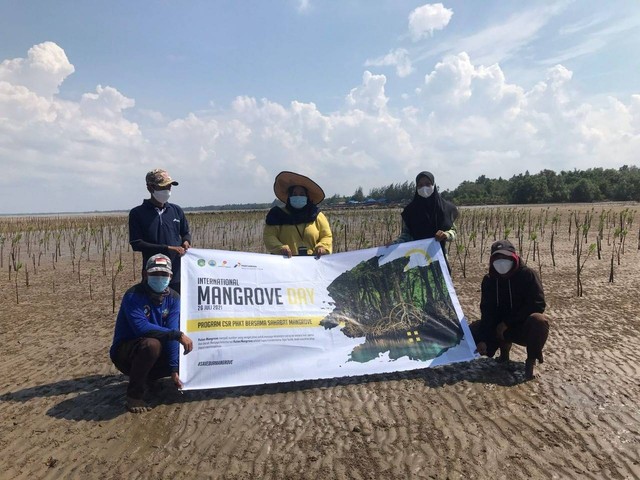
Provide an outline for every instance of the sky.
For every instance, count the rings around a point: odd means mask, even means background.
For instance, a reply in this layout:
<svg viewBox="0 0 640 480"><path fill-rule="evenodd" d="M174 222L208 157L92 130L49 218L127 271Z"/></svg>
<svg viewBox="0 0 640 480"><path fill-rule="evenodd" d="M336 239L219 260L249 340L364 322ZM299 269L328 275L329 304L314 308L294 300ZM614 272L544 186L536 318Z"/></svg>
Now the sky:
<svg viewBox="0 0 640 480"><path fill-rule="evenodd" d="M144 181L146 171L164 167L180 185L173 188L171 201L185 207L273 201L273 178L286 169L312 177L330 197L414 179L418 171L431 170L441 191L482 176L507 178L524 173L636 165L640 144L640 5L636 0L514 0L452 1L437 3L403 0L212 0L131 2L127 0L100 2L69 0L0 0L0 214L128 210L149 196Z"/></svg>

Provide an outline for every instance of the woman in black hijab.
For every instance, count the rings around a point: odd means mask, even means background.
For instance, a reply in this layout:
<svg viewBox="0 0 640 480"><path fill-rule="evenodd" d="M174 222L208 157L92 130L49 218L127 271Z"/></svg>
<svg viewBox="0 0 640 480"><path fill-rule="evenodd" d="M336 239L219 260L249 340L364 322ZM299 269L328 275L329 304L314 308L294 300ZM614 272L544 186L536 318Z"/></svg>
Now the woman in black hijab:
<svg viewBox="0 0 640 480"><path fill-rule="evenodd" d="M429 238L434 238L439 241L446 259L447 257L446 242L455 239L456 233L454 222L458 215L457 207L441 197L434 183L434 174L423 170L416 177L416 189L413 200L402 210L402 233L390 244L394 244Z"/></svg>

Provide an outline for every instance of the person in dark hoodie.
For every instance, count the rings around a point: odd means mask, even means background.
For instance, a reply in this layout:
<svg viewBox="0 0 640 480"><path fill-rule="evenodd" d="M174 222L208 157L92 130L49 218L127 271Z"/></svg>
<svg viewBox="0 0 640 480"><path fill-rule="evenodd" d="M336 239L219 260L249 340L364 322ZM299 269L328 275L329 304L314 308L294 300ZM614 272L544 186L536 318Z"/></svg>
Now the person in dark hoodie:
<svg viewBox="0 0 640 480"><path fill-rule="evenodd" d="M548 337L549 327L549 318L544 313L546 305L542 284L537 272L525 265L512 244L507 239L492 243L489 270L482 280L480 309L481 319L471 324L470 328L479 354L492 357L500 347L499 363L508 362L512 342L526 347L527 355L525 365L525 380L534 379L534 368L536 360L543 364L543 348Z"/></svg>
<svg viewBox="0 0 640 480"><path fill-rule="evenodd" d="M434 182L434 176L431 172L423 171L416 176L416 188L413 199L404 209L401 214L402 218L402 227L401 234L388 245L429 238L435 238L441 245L448 266L446 242L454 240L456 236L455 221L458 215L457 207L441 197Z"/></svg>

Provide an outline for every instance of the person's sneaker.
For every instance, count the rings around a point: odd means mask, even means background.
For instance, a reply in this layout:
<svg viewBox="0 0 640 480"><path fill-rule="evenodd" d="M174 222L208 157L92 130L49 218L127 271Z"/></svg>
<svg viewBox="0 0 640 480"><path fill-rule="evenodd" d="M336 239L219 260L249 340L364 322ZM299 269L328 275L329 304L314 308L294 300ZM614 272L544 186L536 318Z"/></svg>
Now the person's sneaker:
<svg viewBox="0 0 640 480"><path fill-rule="evenodd" d="M535 363L535 359L527 359L525 363L525 380L531 380L535 378L534 369Z"/></svg>

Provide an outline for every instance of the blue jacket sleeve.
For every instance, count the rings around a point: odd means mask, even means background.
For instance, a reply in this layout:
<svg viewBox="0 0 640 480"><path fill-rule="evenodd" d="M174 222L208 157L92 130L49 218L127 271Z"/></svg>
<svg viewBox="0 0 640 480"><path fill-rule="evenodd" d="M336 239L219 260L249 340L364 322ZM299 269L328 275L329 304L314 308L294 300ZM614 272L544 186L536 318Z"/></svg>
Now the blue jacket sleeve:
<svg viewBox="0 0 640 480"><path fill-rule="evenodd" d="M165 347L167 350L167 356L169 360L169 366L173 372L177 372L179 369L179 342L175 339L167 342ZM180 302L173 298L169 315L167 319L167 327L175 331L180 332Z"/></svg>

